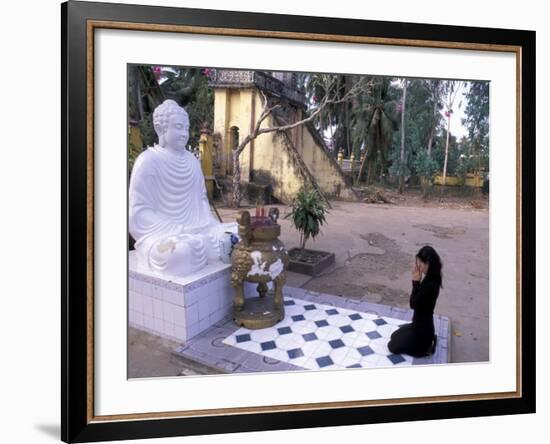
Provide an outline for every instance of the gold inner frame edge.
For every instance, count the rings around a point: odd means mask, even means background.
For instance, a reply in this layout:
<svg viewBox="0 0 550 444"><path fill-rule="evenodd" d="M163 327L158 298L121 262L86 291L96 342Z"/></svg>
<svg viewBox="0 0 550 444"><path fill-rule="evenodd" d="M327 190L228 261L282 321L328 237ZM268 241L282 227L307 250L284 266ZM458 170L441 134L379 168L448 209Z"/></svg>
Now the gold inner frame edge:
<svg viewBox="0 0 550 444"><path fill-rule="evenodd" d="M87 179L87 332L87 423L107 422L144 419L177 418L280 412L290 412L304 410L319 410L345 407L350 408L413 404L418 403L434 403L518 398L522 396L522 352L521 348L522 328L521 255L522 251L521 232L522 215L521 210L522 195L521 191L522 168L521 159L522 137L522 112L521 103L522 79L521 75L522 61L522 46L478 43L423 40L325 34L310 34L306 33L244 29L138 23L119 21L87 20ZM245 37L275 38L282 39L405 46L410 47L453 49L504 52L514 53L516 57L516 392L403 398L383 400L346 401L307 404L295 404L249 407L217 408L213 409L164 412L151 412L94 416L94 249L94 91L94 31L98 28L141 31L168 32Z"/></svg>

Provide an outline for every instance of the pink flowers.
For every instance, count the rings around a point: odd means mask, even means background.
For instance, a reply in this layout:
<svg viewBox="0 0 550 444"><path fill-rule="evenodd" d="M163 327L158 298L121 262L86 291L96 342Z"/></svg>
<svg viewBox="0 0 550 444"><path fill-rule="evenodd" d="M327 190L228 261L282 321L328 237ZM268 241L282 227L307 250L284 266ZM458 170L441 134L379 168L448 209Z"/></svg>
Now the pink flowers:
<svg viewBox="0 0 550 444"><path fill-rule="evenodd" d="M162 67L158 66L154 66L152 69L154 75L156 80L159 81L162 76Z"/></svg>
<svg viewBox="0 0 550 444"><path fill-rule="evenodd" d="M210 77L214 72L214 70L209 68L205 68L202 70L202 74L206 76L206 77Z"/></svg>
<svg viewBox="0 0 550 444"><path fill-rule="evenodd" d="M403 106L401 102L397 102L396 105L396 111L397 113L401 113L403 110Z"/></svg>
<svg viewBox="0 0 550 444"><path fill-rule="evenodd" d="M452 108L451 110L445 112L445 117L449 118L453 112Z"/></svg>

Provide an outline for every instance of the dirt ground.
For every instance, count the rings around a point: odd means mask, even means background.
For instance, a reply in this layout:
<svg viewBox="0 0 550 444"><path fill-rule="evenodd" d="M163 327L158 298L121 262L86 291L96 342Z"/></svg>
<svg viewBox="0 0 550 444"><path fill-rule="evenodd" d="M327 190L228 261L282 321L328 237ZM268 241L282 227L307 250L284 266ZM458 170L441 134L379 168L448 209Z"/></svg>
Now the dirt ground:
<svg viewBox="0 0 550 444"><path fill-rule="evenodd" d="M480 188L462 187L448 187L434 186L428 190L425 198L420 187L408 187L403 194L399 194L394 187L377 185L366 187L357 187L355 189L361 200L369 203L369 198L377 201L377 193L379 193L391 203L400 206L429 208L470 209L488 209L489 205L488 195L483 193Z"/></svg>
<svg viewBox="0 0 550 444"><path fill-rule="evenodd" d="M363 299L373 302L402 307L408 306L411 287L411 270L416 252L424 245L432 245L439 253L443 262L443 285L435 312L449 317L452 323L451 362L480 362L489 360L489 214L486 200L458 196L446 197L441 203L437 198L425 203L419 193L407 193L407 199L397 194L389 198L397 204L371 204L331 201L332 208L318 238L307 243L307 248L335 252L336 265L318 277L289 280L288 284L321 292ZM291 220L281 217L282 232L281 239L288 249L299 245L299 234L291 225ZM218 208L225 222L235 220L237 212L231 209ZM288 213L289 207L280 204L281 215Z"/></svg>
<svg viewBox="0 0 550 444"><path fill-rule="evenodd" d="M312 278L294 273L288 273L287 285L399 307L408 307L411 285L410 273L416 252L424 245L432 245L439 253L443 262L443 286L436 307L436 313L448 316L452 324L451 345L451 362L480 362L489 360L489 216L487 198L446 194L442 200L432 197L425 203L419 190L409 190L403 196L385 188L384 195L392 204L353 203L332 201L326 224L318 238L308 242L307 248L335 252L336 264L320 276ZM130 328L128 354L128 377L194 375L218 373L216 369L174 358L172 352L179 344ZM290 210L287 206L277 205L281 212L282 240L288 249L299 245L299 234L292 226L290 220L283 217ZM233 209L217 207L224 221L234 221L239 212Z"/></svg>
<svg viewBox="0 0 550 444"><path fill-rule="evenodd" d="M179 344L179 343L130 327L128 330L128 365L127 374L128 378L164 377L169 376L191 376L209 374L218 374L222 372L217 370L193 361L187 360L176 356L173 352Z"/></svg>

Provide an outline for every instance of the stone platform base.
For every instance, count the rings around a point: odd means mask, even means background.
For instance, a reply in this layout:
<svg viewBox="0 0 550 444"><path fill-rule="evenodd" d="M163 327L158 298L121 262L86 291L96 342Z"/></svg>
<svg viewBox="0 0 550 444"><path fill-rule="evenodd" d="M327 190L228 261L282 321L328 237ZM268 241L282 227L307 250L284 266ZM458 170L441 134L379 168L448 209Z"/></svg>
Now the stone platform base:
<svg viewBox="0 0 550 444"><path fill-rule="evenodd" d="M174 276L166 277L161 277L138 268L135 252L131 251L129 257L129 325L156 335L181 342L185 342L207 329L230 313L232 308L234 289L230 286L231 265L220 263L208 265L197 273L183 278Z"/></svg>

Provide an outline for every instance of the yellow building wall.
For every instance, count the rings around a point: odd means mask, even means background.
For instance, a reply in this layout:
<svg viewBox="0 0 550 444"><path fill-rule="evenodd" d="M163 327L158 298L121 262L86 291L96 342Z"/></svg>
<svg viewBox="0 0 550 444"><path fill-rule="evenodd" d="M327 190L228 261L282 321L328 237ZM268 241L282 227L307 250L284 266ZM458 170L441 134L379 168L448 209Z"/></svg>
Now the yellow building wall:
<svg viewBox="0 0 550 444"><path fill-rule="evenodd" d="M283 202L289 202L293 199L303 186L304 180L297 165L294 162L286 149L281 142L282 135L272 133L263 135L258 138L254 153L254 172L256 180L267 180L272 184L273 194L277 199Z"/></svg>
<svg viewBox="0 0 550 444"><path fill-rule="evenodd" d="M286 148L281 142L281 136L274 133L267 133L259 136L254 140L248 150L244 151L240 161L246 160L244 157L248 156L249 162L252 166L255 179L259 181L263 180L268 181L272 184L273 194L277 199L283 202L290 202L301 188L304 180L301 175L297 167L292 160ZM255 126L261 114L263 105L261 99L261 95L257 93L250 99L250 103L254 102L249 111L254 111L254 117L250 125ZM262 122L262 127L267 127L275 125L270 116Z"/></svg>
<svg viewBox="0 0 550 444"><path fill-rule="evenodd" d="M235 116L235 122L239 129L239 138L241 142L251 132L252 110L252 100L255 95L252 89L243 89L234 91L238 97L231 102L236 105L235 107L235 114L233 114L233 105L232 108L232 116ZM243 182L248 182L250 177L251 161L251 151L253 148L250 142L242 152L240 156L241 178Z"/></svg>
<svg viewBox="0 0 550 444"><path fill-rule="evenodd" d="M238 129L239 142L243 140L250 132L253 89L215 89L215 96L214 119L214 132L218 132L222 138L222 170L227 174L232 174L232 169L233 127ZM241 178L243 182L248 181L250 170L250 145L244 149L240 156Z"/></svg>
<svg viewBox="0 0 550 444"><path fill-rule="evenodd" d="M221 137L221 144L220 161L221 169L224 174L227 174L229 170L229 164L231 161L230 153L228 152L229 146L229 126L227 125L229 116L228 101L229 99L228 90L222 89L215 89L214 104L215 102L214 113L214 127L213 131L219 133Z"/></svg>
<svg viewBox="0 0 550 444"><path fill-rule="evenodd" d="M467 174L465 181L463 183L461 177L451 176L446 176L445 184L449 186L460 186L483 187L483 177L478 175L471 174ZM443 185L443 175L436 175L433 182L437 185Z"/></svg>

